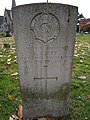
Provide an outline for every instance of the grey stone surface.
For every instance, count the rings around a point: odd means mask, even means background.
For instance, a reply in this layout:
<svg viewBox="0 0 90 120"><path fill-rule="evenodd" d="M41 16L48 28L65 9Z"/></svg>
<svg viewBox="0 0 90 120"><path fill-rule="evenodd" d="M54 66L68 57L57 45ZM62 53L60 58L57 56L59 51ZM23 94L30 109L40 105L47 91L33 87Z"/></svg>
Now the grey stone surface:
<svg viewBox="0 0 90 120"><path fill-rule="evenodd" d="M3 16L0 16L0 32L3 31L3 18L4 20Z"/></svg>
<svg viewBox="0 0 90 120"><path fill-rule="evenodd" d="M48 5L48 10L47 8L47 4L43 3L39 3L35 4L32 4L15 7L13 9L13 17L14 31L18 61L19 77L22 96L23 106L23 111L24 119L48 116L57 117L63 116L68 114L69 95L70 91L70 84L72 65L74 50L75 36L76 32L77 16L77 7L67 5L50 3Z"/></svg>
<svg viewBox="0 0 90 120"><path fill-rule="evenodd" d="M4 23L4 31L6 32L6 36L10 36L10 32L12 31L12 11L5 8L4 14L4 18L3 21L4 19L3 25Z"/></svg>
<svg viewBox="0 0 90 120"><path fill-rule="evenodd" d="M5 8L4 12L4 16L0 16L0 31L2 31L6 32L6 36L10 36L13 32L13 27L12 20L13 22L12 14L12 10L13 9L9 10ZM12 0L12 8L16 6L15 0Z"/></svg>
<svg viewBox="0 0 90 120"><path fill-rule="evenodd" d="M14 0L12 0L12 8L15 7L16 7L16 1Z"/></svg>

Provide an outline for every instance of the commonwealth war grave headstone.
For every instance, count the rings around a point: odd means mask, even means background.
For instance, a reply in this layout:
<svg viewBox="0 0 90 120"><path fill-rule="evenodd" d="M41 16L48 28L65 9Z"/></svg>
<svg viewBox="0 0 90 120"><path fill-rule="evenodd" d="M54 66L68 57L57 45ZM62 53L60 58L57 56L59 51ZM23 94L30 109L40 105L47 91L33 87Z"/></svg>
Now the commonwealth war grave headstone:
<svg viewBox="0 0 90 120"><path fill-rule="evenodd" d="M16 45L16 49L18 60L18 64L20 84L22 96L23 112L24 119L40 117L48 116L57 117L63 116L68 114L69 110L68 111L69 98L70 88L70 84L72 65L74 50L75 36L76 32L77 16L77 7L67 5L52 3L48 3L48 10L47 8L47 4L45 3L37 3L35 4L31 4L19 6L13 8L13 16L14 32Z"/></svg>

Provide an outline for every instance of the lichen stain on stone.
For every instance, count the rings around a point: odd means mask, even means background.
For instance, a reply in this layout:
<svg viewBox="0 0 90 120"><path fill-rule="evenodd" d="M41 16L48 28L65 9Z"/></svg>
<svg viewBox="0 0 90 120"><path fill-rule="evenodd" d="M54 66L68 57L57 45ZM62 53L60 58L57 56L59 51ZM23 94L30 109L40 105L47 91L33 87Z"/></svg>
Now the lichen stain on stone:
<svg viewBox="0 0 90 120"><path fill-rule="evenodd" d="M60 100L64 100L68 98L69 96L70 91L70 87L69 83L67 83L63 84L63 85L59 87L57 91L54 91L50 93L47 93L47 97L45 93L42 93L42 91L40 92L33 92L32 90L24 89L22 90L23 96L22 94L22 99L28 101L26 100L31 100L35 99L33 100L38 99L47 99L45 100L51 99Z"/></svg>

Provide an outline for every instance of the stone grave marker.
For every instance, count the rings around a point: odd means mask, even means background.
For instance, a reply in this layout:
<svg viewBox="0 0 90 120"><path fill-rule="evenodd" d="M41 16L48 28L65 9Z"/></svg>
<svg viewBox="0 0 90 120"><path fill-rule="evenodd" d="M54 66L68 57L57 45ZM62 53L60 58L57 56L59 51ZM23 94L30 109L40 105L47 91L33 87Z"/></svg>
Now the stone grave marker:
<svg viewBox="0 0 90 120"><path fill-rule="evenodd" d="M69 99L70 87L70 83L72 67L73 56L74 52L75 36L76 32L77 16L77 7L72 6L68 5L52 3L48 3L48 8L46 3L38 3L34 4L31 4L19 6L13 8L13 15L14 33L16 46L16 50L18 59L18 66L20 83L22 98L23 109L23 113L24 119L32 118L49 116L54 117L58 117L67 115L69 111L68 109Z"/></svg>

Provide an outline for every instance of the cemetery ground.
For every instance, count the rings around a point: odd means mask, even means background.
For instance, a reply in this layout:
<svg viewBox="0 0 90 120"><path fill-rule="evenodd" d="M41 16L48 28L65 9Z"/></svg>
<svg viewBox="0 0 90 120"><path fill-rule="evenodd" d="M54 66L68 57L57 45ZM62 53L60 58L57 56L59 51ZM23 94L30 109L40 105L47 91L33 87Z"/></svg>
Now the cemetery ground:
<svg viewBox="0 0 90 120"><path fill-rule="evenodd" d="M71 100L70 107L70 113L65 120L90 120L90 34L84 34L83 36L79 35L76 37L75 50L74 56L73 69L71 83L71 92L70 96ZM0 38L0 120L9 120L9 117L12 115L17 115L18 107L21 103L20 91L18 79L17 63L17 59L15 50L15 45L14 38L12 37L2 37L4 38Z"/></svg>

